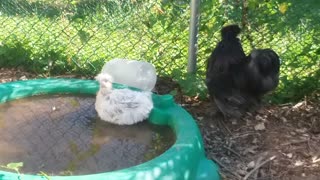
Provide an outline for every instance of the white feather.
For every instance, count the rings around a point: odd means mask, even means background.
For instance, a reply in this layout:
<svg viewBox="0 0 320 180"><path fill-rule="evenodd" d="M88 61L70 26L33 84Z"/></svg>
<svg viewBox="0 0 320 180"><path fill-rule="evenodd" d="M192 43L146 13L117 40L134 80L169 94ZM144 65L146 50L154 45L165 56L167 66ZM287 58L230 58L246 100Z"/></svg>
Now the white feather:
<svg viewBox="0 0 320 180"><path fill-rule="evenodd" d="M112 123L122 125L130 125L145 120L149 115L153 107L152 96L151 92L141 92L135 91L128 89L112 89L112 86L105 85L104 83L108 82L111 84L112 77L107 74L99 74L96 78L100 84L100 88L98 92L96 97L95 108L97 112L99 117L103 120Z"/></svg>

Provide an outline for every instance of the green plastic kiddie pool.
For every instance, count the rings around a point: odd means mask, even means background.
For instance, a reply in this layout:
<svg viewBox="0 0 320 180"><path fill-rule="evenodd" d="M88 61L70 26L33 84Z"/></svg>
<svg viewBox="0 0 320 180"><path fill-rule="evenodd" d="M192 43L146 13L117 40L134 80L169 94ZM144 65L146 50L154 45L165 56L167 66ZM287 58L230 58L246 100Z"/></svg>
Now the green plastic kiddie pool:
<svg viewBox="0 0 320 180"><path fill-rule="evenodd" d="M155 179L176 180L183 180L187 179L194 180L219 180L220 178L217 165L205 157L203 142L200 132L194 120L190 114L174 102L172 95L153 95L154 108L149 117L149 121L154 124L163 125L168 125L172 128L176 135L176 143L164 153L153 159L144 163L129 168L108 172L95 174L71 176L53 176L47 177L39 175L20 174L4 171L0 171L0 180L38 180L42 179L59 180L151 180ZM56 94L60 93L77 94L87 94L95 95L98 89L98 83L93 80L65 79L39 79L35 80L20 81L0 84L0 103L5 103L11 100L42 94ZM118 84L114 84L114 88L123 88L127 86Z"/></svg>

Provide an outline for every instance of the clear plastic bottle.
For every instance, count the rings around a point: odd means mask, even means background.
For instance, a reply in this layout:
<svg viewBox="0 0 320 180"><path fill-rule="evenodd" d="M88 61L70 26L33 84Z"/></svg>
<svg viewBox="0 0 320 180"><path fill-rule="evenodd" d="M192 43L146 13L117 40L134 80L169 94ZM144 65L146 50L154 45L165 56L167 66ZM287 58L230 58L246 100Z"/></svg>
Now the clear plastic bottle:
<svg viewBox="0 0 320 180"><path fill-rule="evenodd" d="M155 86L157 79L156 70L154 66L152 64L145 61L136 60L122 59L116 58L106 62L102 69L101 73L106 73L110 74L113 78L114 82L137 88L146 91L152 91Z"/></svg>

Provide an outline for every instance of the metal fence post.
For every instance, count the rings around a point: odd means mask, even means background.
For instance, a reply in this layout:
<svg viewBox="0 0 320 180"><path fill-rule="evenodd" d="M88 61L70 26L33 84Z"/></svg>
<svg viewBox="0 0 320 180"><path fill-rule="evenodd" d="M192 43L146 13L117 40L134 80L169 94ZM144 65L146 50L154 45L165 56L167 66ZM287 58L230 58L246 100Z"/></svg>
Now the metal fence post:
<svg viewBox="0 0 320 180"><path fill-rule="evenodd" d="M189 42L188 63L187 72L190 73L194 73L196 72L197 54L197 44L198 30L200 13L199 12L200 4L200 0L191 0L191 17L189 31Z"/></svg>

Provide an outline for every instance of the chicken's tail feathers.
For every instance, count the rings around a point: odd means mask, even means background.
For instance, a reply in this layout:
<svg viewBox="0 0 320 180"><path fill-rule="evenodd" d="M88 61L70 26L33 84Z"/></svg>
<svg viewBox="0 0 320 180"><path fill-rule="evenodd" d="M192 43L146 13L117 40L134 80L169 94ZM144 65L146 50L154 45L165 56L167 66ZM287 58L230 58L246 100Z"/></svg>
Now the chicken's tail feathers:
<svg viewBox="0 0 320 180"><path fill-rule="evenodd" d="M280 60L279 56L274 50L270 49L256 49L252 51L249 56L250 56L250 60L257 64L262 71L268 71L276 73L279 73L280 69Z"/></svg>
<svg viewBox="0 0 320 180"><path fill-rule="evenodd" d="M241 28L237 25L229 25L227 26L226 26L221 29L221 33L222 39L225 39L236 38L239 33L241 32Z"/></svg>

